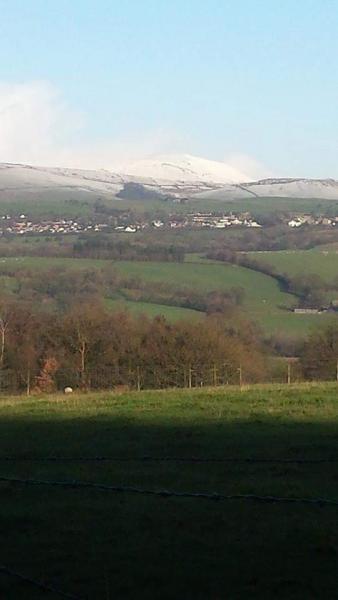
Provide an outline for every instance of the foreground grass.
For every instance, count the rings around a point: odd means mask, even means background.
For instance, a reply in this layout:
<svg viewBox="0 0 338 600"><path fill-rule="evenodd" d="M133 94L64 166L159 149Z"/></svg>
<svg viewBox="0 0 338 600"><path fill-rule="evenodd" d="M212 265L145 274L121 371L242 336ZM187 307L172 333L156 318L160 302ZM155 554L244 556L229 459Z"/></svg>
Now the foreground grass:
<svg viewBox="0 0 338 600"><path fill-rule="evenodd" d="M338 546L337 508L289 504L261 504L241 501L221 502L194 499L149 497L89 490L31 487L1 483L1 531L0 562L34 578L41 578L55 586L86 598L213 598L336 598L336 574ZM101 456L127 457L162 456L326 458L338 457L338 412L336 385L305 386L255 387L240 392L232 388L226 389L130 393L123 395L105 393L82 395L0 399L0 457ZM338 483L335 464L226 463L132 462L8 462L0 460L2 476L56 480L93 481L155 489L272 495L338 498ZM47 598L46 593L0 575L0 597L9 600Z"/></svg>

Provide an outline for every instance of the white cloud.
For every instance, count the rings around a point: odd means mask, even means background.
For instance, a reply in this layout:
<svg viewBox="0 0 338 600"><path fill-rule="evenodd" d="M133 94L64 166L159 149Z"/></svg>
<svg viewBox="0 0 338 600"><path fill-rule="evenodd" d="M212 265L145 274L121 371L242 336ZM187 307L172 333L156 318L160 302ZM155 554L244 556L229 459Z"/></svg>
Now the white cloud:
<svg viewBox="0 0 338 600"><path fill-rule="evenodd" d="M68 131L74 131L81 126L81 115L70 111L65 105L57 91L50 84L42 82L35 82L26 84L0 84L0 162L22 162L46 164L55 158L66 140Z"/></svg>
<svg viewBox="0 0 338 600"><path fill-rule="evenodd" d="M56 88L48 82L39 82L16 84L0 83L0 162L22 163L45 166L59 166L79 168L102 168L113 169L128 162L160 154L185 151L188 141L174 131L162 130L138 132L133 135L127 133L123 139L93 141L89 138L86 142L86 123L90 116L70 108ZM240 171L250 174L251 179L270 175L265 168L255 160L245 155L237 154L226 157L226 162Z"/></svg>
<svg viewBox="0 0 338 600"><path fill-rule="evenodd" d="M71 144L65 147L58 154L58 160L57 164L63 166L71 166L77 168L94 168L119 169L130 162L139 160L150 155L157 155L167 148L170 150L175 146L177 142L170 133L169 135L164 131L157 131L153 132L144 132L137 136L126 135L123 140L118 139L113 141L109 141L103 140L85 144L79 146Z"/></svg>
<svg viewBox="0 0 338 600"><path fill-rule="evenodd" d="M46 166L65 166L81 168L112 168L117 164L136 159L165 150L173 146L177 141L172 133L167 131L143 132L139 134L138 138L128 135L123 140L74 142L75 138L84 137L86 125L85 115L70 109L63 100L57 89L47 82L30 82L32 83L14 84L0 83L0 162L25 163Z"/></svg>
<svg viewBox="0 0 338 600"><path fill-rule="evenodd" d="M227 164L244 173L250 174L250 179L256 180L275 176L267 167L255 159L245 154L239 153L231 153L224 158L224 160Z"/></svg>

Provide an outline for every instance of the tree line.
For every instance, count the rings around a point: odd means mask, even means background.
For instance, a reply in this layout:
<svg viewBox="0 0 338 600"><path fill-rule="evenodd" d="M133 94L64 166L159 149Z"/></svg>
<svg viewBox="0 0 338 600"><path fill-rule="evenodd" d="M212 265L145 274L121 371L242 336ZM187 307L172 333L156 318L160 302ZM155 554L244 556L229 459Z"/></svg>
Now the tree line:
<svg viewBox="0 0 338 600"><path fill-rule="evenodd" d="M237 382L239 369L245 369L247 381L259 381L264 373L264 351L253 326L247 323L235 323L216 316L207 317L198 323L180 322L173 325L160 316L150 320L144 316L137 318L126 312L109 312L100 302L84 303L74 306L62 314L39 311L28 305L19 304L4 296L0 301L0 389L13 388L20 390L45 392L63 388L68 385L83 389L110 388L122 385L131 385L135 387L166 387L172 385L182 386L190 383L207 382L212 383L211 374L229 383Z"/></svg>
<svg viewBox="0 0 338 600"><path fill-rule="evenodd" d="M262 340L260 333L252 323L239 317L233 318L215 314L195 322L169 323L163 316L150 319L144 316L134 317L126 311L109 311L98 301L76 303L63 312L42 311L35 305L15 301L12 297L3 295L0 298L0 391L52 392L69 386L79 389L112 389L121 386L134 388L189 387L195 386L280 381L286 382L288 360L296 360L285 358L283 364L277 359L272 347ZM299 380L338 380L338 326L331 325L308 337L298 348L296 369L292 367Z"/></svg>

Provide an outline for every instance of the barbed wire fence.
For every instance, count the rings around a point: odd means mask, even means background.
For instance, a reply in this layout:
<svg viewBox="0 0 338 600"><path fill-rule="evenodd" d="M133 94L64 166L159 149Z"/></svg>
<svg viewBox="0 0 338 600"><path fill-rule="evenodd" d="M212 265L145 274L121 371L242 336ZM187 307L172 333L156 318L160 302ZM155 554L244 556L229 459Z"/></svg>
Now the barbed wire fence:
<svg viewBox="0 0 338 600"><path fill-rule="evenodd" d="M217 361L199 364L177 365L139 365L103 367L81 371L75 368L59 369L52 373L41 391L50 392L59 391L70 385L74 390L114 390L118 391L180 388L188 390L194 388L235 386L239 389L250 383L273 383L289 385L304 381L338 381L338 360L331 357L307 361L305 368L299 358L275 358L273 366L261 380L252 378L241 364ZM113 494L127 494L157 498L160 503L162 499L169 499L199 501L210 501L222 504L226 502L268 504L277 505L303 505L317 509L327 508L333 510L338 508L338 499L318 496L313 497L265 495L256 494L224 493L217 491L201 491L166 489L128 486L117 483L103 483L92 481L22 478L0 474L0 482L23 489L34 488L38 490L45 487L67 491L72 490L79 491L88 490ZM216 456L65 456L13 456L0 456L0 464L27 462L45 462L49 463L70 462L103 462L114 461L171 462L196 464L207 463L244 463L248 464L267 463L310 465L317 465L328 463L337 464L338 457L332 456L324 458L302 456L293 458L284 457ZM3 395L32 392L41 383L38 374L30 373L28 377L24 377L13 370L2 369L0 373L0 391ZM13 580L56 596L81 600L79 596L58 588L38 578L30 577L9 565L0 564L0 574Z"/></svg>
<svg viewBox="0 0 338 600"><path fill-rule="evenodd" d="M58 488L65 491L70 490L82 491L87 490L118 494L129 494L139 496L155 497L160 501L164 499L170 499L202 501L209 501L216 503L232 502L278 505L302 505L312 507L316 509L331 508L338 509L338 500L333 498L317 497L285 496L235 493L205 492L185 491L170 489L152 489L121 485L115 485L90 481L82 481L76 480L64 481L11 477L0 475L0 482L23 488L33 487L38 488L45 487ZM0 575L8 577L30 587L38 589L43 592L56 596L76 600L85 600L84 596L63 590L45 581L25 574L7 565L0 564Z"/></svg>
<svg viewBox="0 0 338 600"><path fill-rule="evenodd" d="M119 494L133 494L149 496L156 496L162 498L184 498L199 499L217 501L251 501L263 503L280 503L305 504L323 506L333 506L338 507L338 500L329 498L314 497L281 496L269 495L247 494L225 494L217 492L208 493L204 492L181 491L175 490L141 488L132 486L118 485L113 485L88 481L83 481L73 480L67 481L32 479L19 478L0 476L0 482L8 483L13 485L41 487L57 487L65 489L89 489L101 491L111 492Z"/></svg>
<svg viewBox="0 0 338 600"><path fill-rule="evenodd" d="M0 564L0 574L8 577L14 580L18 580L19 582L27 585L32 588L39 589L40 591L48 593L48 595L52 594L55 596L66 598L70 600L84 600L84 598L65 591L59 589L49 584L38 579L33 578L15 570L14 570L6 565Z"/></svg>

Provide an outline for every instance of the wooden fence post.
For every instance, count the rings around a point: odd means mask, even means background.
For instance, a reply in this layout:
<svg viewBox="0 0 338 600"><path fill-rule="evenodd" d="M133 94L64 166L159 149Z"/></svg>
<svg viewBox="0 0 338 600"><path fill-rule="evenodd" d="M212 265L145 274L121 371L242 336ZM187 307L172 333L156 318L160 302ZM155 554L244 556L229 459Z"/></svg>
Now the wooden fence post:
<svg viewBox="0 0 338 600"><path fill-rule="evenodd" d="M216 364L214 364L213 369L213 384L215 388L217 385L217 369Z"/></svg>
<svg viewBox="0 0 338 600"><path fill-rule="evenodd" d="M287 382L289 386L291 383L291 363L292 362L288 361L288 365L287 378Z"/></svg>
<svg viewBox="0 0 338 600"><path fill-rule="evenodd" d="M189 366L188 373L188 387L191 388L192 388L192 370L191 366Z"/></svg>

